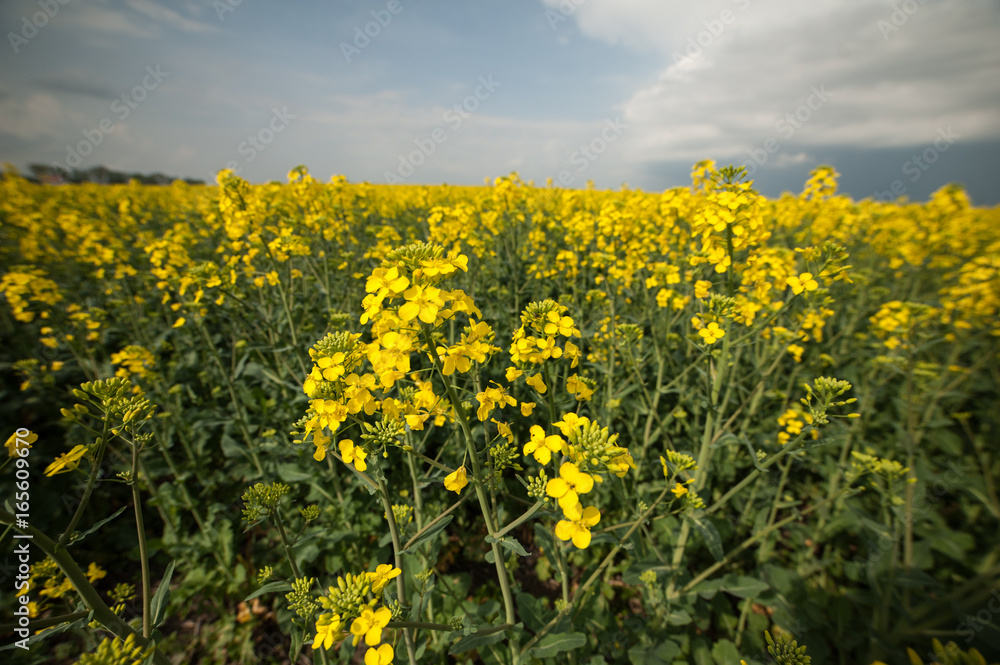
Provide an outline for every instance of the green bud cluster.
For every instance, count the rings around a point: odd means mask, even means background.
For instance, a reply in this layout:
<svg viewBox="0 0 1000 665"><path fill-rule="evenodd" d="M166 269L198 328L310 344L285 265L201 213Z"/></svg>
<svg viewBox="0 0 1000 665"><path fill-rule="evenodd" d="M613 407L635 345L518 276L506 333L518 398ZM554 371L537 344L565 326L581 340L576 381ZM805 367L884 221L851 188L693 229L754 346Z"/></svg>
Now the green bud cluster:
<svg viewBox="0 0 1000 665"><path fill-rule="evenodd" d="M371 583L368 576L364 573L357 575L347 573L346 575L337 579L337 586L329 586L329 597L322 602L326 609L331 610L342 617L358 617L362 608L368 606L367 597L371 590Z"/></svg>
<svg viewBox="0 0 1000 665"><path fill-rule="evenodd" d="M503 440L488 450L489 456L493 459L494 475L494 479L498 480L505 469L510 468L520 471L522 468L518 462L521 456L516 446L505 440Z"/></svg>
<svg viewBox="0 0 1000 665"><path fill-rule="evenodd" d="M292 585L292 591L286 594L286 598L289 602L289 610L294 612L300 617L306 619L310 617L318 607L317 603L313 599L311 592L311 588L314 582L313 578L306 577L293 580Z"/></svg>
<svg viewBox="0 0 1000 665"><path fill-rule="evenodd" d="M125 640L115 637L105 637L94 652L82 654L76 665L139 665L147 660L153 651L153 647L144 648L136 643L136 634L130 633Z"/></svg>
<svg viewBox="0 0 1000 665"><path fill-rule="evenodd" d="M386 255L384 264L401 263L411 271L420 267L421 262L428 260L435 259L441 256L443 252L443 247L430 243L415 243L395 249L391 251Z"/></svg>
<svg viewBox="0 0 1000 665"><path fill-rule="evenodd" d="M320 516L320 509L318 505L314 504L298 509L307 523L314 521Z"/></svg>
<svg viewBox="0 0 1000 665"><path fill-rule="evenodd" d="M245 504L243 511L243 518L247 521L252 523L264 517L274 514L277 504L282 497L289 492L290 488L282 483L273 483L269 484L257 483L246 491L242 497Z"/></svg>
<svg viewBox="0 0 1000 665"><path fill-rule="evenodd" d="M548 317L549 313L553 312L560 316L568 309L552 300L547 300L531 302L526 306L521 315L522 324L529 326L538 334L543 335L545 326L549 322Z"/></svg>
<svg viewBox="0 0 1000 665"><path fill-rule="evenodd" d="M818 377L811 385L807 384L803 386L807 393L807 397L800 400L809 410L814 420L814 425L824 425L829 423L827 412L832 407L838 407L856 402L856 398L851 398L847 400L835 401L837 397L849 391L853 387L849 382L829 377ZM815 398L816 403L812 403Z"/></svg>
<svg viewBox="0 0 1000 665"><path fill-rule="evenodd" d="M538 476L532 477L528 479L528 483L527 492L528 496L537 501L548 501L548 496L546 490L548 479L547 475L544 469L540 469Z"/></svg>
<svg viewBox="0 0 1000 665"><path fill-rule="evenodd" d="M570 431L567 437L569 444L575 451L573 456L581 470L590 473L603 473L614 460L628 451L616 445L618 434L611 435L607 427L600 427L598 423L592 421L577 427Z"/></svg>
<svg viewBox="0 0 1000 665"><path fill-rule="evenodd" d="M766 640L768 644L767 651L774 658L778 665L809 665L811 662L811 657L806 654L806 646L799 647L796 641L792 639L786 634L780 634L776 642L771 636L769 632L765 631Z"/></svg>
<svg viewBox="0 0 1000 665"><path fill-rule="evenodd" d="M398 444L405 431L405 424L400 421L395 421L384 418L373 425L366 422L362 423L366 432L361 434L361 438L373 445L367 445L364 447L368 450L385 447Z"/></svg>

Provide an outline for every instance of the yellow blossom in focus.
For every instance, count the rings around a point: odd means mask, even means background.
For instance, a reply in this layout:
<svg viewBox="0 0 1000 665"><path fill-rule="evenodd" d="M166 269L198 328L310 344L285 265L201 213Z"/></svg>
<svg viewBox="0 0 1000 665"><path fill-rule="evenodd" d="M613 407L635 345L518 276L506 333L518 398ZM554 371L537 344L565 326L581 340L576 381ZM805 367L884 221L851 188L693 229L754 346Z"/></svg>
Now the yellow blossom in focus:
<svg viewBox="0 0 1000 665"><path fill-rule="evenodd" d="M468 483L467 472L464 466L445 476L444 485L447 490L460 494L462 490Z"/></svg>

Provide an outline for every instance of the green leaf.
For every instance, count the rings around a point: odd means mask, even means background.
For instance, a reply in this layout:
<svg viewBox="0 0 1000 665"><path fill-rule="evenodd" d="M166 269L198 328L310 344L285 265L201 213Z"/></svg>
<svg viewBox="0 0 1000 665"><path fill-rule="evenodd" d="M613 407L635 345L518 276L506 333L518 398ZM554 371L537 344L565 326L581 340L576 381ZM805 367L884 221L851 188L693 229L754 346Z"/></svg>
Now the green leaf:
<svg viewBox="0 0 1000 665"><path fill-rule="evenodd" d="M417 547L435 537L441 531L450 524L454 517L453 515L448 515L430 528L422 534L415 540L404 550L399 554L409 554L414 553Z"/></svg>
<svg viewBox="0 0 1000 665"><path fill-rule="evenodd" d="M70 543L75 545L88 536L94 533L103 526L117 517L128 508L127 504L110 516L97 522L94 526L73 538Z"/></svg>
<svg viewBox="0 0 1000 665"><path fill-rule="evenodd" d="M633 647L628 650L628 654L630 662L640 665L671 665L675 659L681 655L681 647L671 640L665 640L664 642L654 647Z"/></svg>
<svg viewBox="0 0 1000 665"><path fill-rule="evenodd" d="M54 637L70 630L86 627L93 619L93 611L90 611L87 617L79 619L75 621L63 623L38 633L36 633L27 638L27 646L30 647L35 644L44 640ZM0 651L12 650L17 647L17 642L12 639L9 644L0 647Z"/></svg>
<svg viewBox="0 0 1000 665"><path fill-rule="evenodd" d="M254 592L245 598L244 602L249 601L270 592L287 592L292 590L292 586L288 581L280 580L265 584Z"/></svg>
<svg viewBox="0 0 1000 665"><path fill-rule="evenodd" d="M668 612L666 616L667 622L671 625L680 626L689 624L694 620L690 613L683 609L680 609Z"/></svg>
<svg viewBox="0 0 1000 665"><path fill-rule="evenodd" d="M499 540L500 545L506 549L514 552L520 556L525 557L529 556L529 554L519 542L516 538L510 537L504 537Z"/></svg>
<svg viewBox="0 0 1000 665"><path fill-rule="evenodd" d="M170 598L170 593L169 586L174 568L175 562L171 561L168 565L157 589L150 603L150 609L153 615L151 625L155 628L161 626L166 619L166 613Z"/></svg>
<svg viewBox="0 0 1000 665"><path fill-rule="evenodd" d="M722 578L722 582L721 589L726 592L734 596L741 598L753 598L757 597L770 588L767 583L753 577L743 576L732 573Z"/></svg>
<svg viewBox="0 0 1000 665"><path fill-rule="evenodd" d="M562 651L570 651L585 645L588 640L584 634L576 632L571 633L551 634L544 636L530 652L530 656L537 658L545 658L550 657Z"/></svg>
<svg viewBox="0 0 1000 665"><path fill-rule="evenodd" d="M723 560L724 554L722 547L721 537L713 524L709 521L700 519L691 515L686 515L687 519L689 519L701 536L713 557L718 562Z"/></svg>
<svg viewBox="0 0 1000 665"><path fill-rule="evenodd" d="M716 642L712 648L712 655L713 659L717 665L734 665L740 661L740 654L733 643L725 638Z"/></svg>
<svg viewBox="0 0 1000 665"><path fill-rule="evenodd" d="M538 632L548 622L545 617L546 611L539 599L524 592L518 592L515 597L518 614L524 622L527 628L533 632Z"/></svg>
<svg viewBox="0 0 1000 665"><path fill-rule="evenodd" d="M464 636L449 649L449 654L453 655L477 648L497 643L505 639L505 631L499 631L486 635L481 635L478 633L474 633Z"/></svg>

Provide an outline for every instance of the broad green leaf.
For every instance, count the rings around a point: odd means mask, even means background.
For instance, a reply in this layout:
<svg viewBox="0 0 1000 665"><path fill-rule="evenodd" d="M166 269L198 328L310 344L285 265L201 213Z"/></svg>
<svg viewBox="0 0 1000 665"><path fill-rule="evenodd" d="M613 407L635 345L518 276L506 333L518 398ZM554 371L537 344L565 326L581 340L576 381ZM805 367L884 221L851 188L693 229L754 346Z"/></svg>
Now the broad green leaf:
<svg viewBox="0 0 1000 665"><path fill-rule="evenodd" d="M705 518L705 520L689 515L687 517L691 522L702 537L706 544L710 552L717 562L723 560L724 554L722 547L721 537L713 524Z"/></svg>
<svg viewBox="0 0 1000 665"><path fill-rule="evenodd" d="M732 642L725 639L716 642L712 648L712 655L713 659L717 665L735 665L740 662L740 653Z"/></svg>
<svg viewBox="0 0 1000 665"><path fill-rule="evenodd" d="M464 636L449 649L449 655L455 655L473 649L497 643L505 639L505 631L498 631L487 635L481 635L477 632Z"/></svg>
<svg viewBox="0 0 1000 665"><path fill-rule="evenodd" d="M742 598L756 598L770 587L767 583L755 578L733 574L728 574L722 580L721 589L730 594Z"/></svg>
<svg viewBox="0 0 1000 665"><path fill-rule="evenodd" d="M168 565L150 603L150 609L152 613L152 620L151 624L154 628L162 625L166 619L166 613L170 598L170 592L169 587L174 568L175 562L171 561Z"/></svg>
<svg viewBox="0 0 1000 665"><path fill-rule="evenodd" d="M113 520L128 508L128 506L124 506L110 516L97 522L89 529L81 533L72 539L69 543L74 545L82 541L83 539L99 530L103 526Z"/></svg>
<svg viewBox="0 0 1000 665"><path fill-rule="evenodd" d="M419 536L404 550L399 554L405 554L414 553L417 548L422 544L435 537L441 531L450 524L454 517L453 515L448 515Z"/></svg>
<svg viewBox="0 0 1000 665"><path fill-rule="evenodd" d="M530 655L535 658L545 658L550 657L560 652L573 650L585 645L588 641L584 633L572 632L571 633L551 634L544 636L531 651Z"/></svg>
<svg viewBox="0 0 1000 665"><path fill-rule="evenodd" d="M245 598L243 602L248 601L261 596L267 593L276 592L287 592L292 590L291 584L284 580L280 580L265 584L254 592Z"/></svg>

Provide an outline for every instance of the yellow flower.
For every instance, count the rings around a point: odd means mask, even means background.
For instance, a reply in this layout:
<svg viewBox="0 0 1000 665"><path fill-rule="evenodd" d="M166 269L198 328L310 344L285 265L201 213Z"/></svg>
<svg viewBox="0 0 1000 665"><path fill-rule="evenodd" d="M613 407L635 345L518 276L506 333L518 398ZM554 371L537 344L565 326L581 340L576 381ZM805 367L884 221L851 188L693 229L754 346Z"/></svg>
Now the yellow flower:
<svg viewBox="0 0 1000 665"><path fill-rule="evenodd" d="M543 394L547 391L547 387L544 382L543 378L541 374L536 374L527 378L526 379L526 383L534 388L539 394Z"/></svg>
<svg viewBox="0 0 1000 665"><path fill-rule="evenodd" d="M399 310L399 317L406 323L418 317L423 323L434 324L437 318L439 310L446 304L440 296L441 290L431 286L426 287L415 285L404 292L403 296L407 301Z"/></svg>
<svg viewBox="0 0 1000 665"><path fill-rule="evenodd" d="M313 432L313 442L316 447L316 449L313 456L316 461L322 461L326 458L327 447L331 438L327 436L320 431Z"/></svg>
<svg viewBox="0 0 1000 665"><path fill-rule="evenodd" d="M73 470L77 468L81 459L88 451L88 447L84 445L77 445L70 451L61 455L48 466L45 471L45 475L50 477L64 472Z"/></svg>
<svg viewBox="0 0 1000 665"><path fill-rule="evenodd" d="M537 404L534 402L520 402L520 409L522 416L527 417L531 416L532 411Z"/></svg>
<svg viewBox="0 0 1000 665"><path fill-rule="evenodd" d="M718 324L714 322L710 322L706 327L698 331L699 334L707 344L713 344L725 335L725 331L720 328Z"/></svg>
<svg viewBox="0 0 1000 665"><path fill-rule="evenodd" d="M394 657L394 652L391 644L383 644L376 648L372 648L367 651L365 655L365 665L389 665L392 661Z"/></svg>
<svg viewBox="0 0 1000 665"><path fill-rule="evenodd" d="M365 461L367 454L363 447L355 446L352 440L348 439L340 440L338 445L341 453L341 456L345 464L354 464L357 470L362 472L367 469L367 465Z"/></svg>
<svg viewBox="0 0 1000 665"><path fill-rule="evenodd" d="M585 549L591 542L591 535L590 528L600 522L600 512L594 505L583 509L581 504L577 503L572 508L564 510L566 519L558 522L555 528L555 536L564 541L571 540L578 549Z"/></svg>
<svg viewBox="0 0 1000 665"><path fill-rule="evenodd" d="M363 637L367 646L375 646L381 641L382 631L391 618L391 611L385 606L376 611L365 607L360 616L353 621L349 631L354 635L353 646L357 645Z"/></svg>
<svg viewBox="0 0 1000 665"><path fill-rule="evenodd" d="M671 492L678 498L688 493L688 489L683 485L679 481L672 490L671 488Z"/></svg>
<svg viewBox="0 0 1000 665"><path fill-rule="evenodd" d="M806 272L796 276L787 277L787 283L795 295L801 294L804 291L815 291L819 286L818 282L814 279L811 273Z"/></svg>
<svg viewBox="0 0 1000 665"><path fill-rule="evenodd" d="M592 490L594 483L593 477L586 473L581 472L577 466L570 462L564 462L560 468L560 477L549 480L546 489L547 496L557 498L560 506L564 511L571 509L579 503L579 494L585 494Z"/></svg>
<svg viewBox="0 0 1000 665"><path fill-rule="evenodd" d="M26 436L19 436L17 432L11 435L6 442L5 445L7 447L9 456L12 457L19 456L19 449L22 447L31 448L31 444L37 440L38 435L29 431ZM19 446L18 441L19 437L24 444L23 446Z"/></svg>
<svg viewBox="0 0 1000 665"><path fill-rule="evenodd" d="M445 476L444 485L447 490L460 494L462 490L468 483L467 472L464 466Z"/></svg>
<svg viewBox="0 0 1000 665"><path fill-rule="evenodd" d="M546 335L554 335L558 334L567 337L569 337L577 333L575 328L573 319L568 316L561 316L554 311L550 311L547 316L547 321L543 330Z"/></svg>
<svg viewBox="0 0 1000 665"><path fill-rule="evenodd" d="M179 317L174 323L172 327L174 328L178 328L183 326L184 325L186 320L185 317Z"/></svg>
<svg viewBox="0 0 1000 665"><path fill-rule="evenodd" d="M317 618L316 627L317 634L312 645L314 650L321 646L325 649L330 649L338 636L342 627L340 615L335 613L328 613L322 614Z"/></svg>
<svg viewBox="0 0 1000 665"><path fill-rule="evenodd" d="M88 580L92 583L99 579L106 577L107 573L99 566L95 563L91 562L86 573Z"/></svg>
<svg viewBox="0 0 1000 665"><path fill-rule="evenodd" d="M371 293L376 293L376 298L380 300L389 295L396 295L403 292L410 285L410 280L405 276L400 275L398 268L394 266L390 268L376 268L366 282L366 292Z"/></svg>
<svg viewBox="0 0 1000 665"><path fill-rule="evenodd" d="M589 401L592 397L594 391L576 374L567 378L566 383L567 391L575 396L578 401Z"/></svg>
<svg viewBox="0 0 1000 665"><path fill-rule="evenodd" d="M523 446L523 454L526 456L532 454L535 460L544 465L549 463L551 459L552 453L559 452L564 444L562 437L555 435L546 436L542 427L535 425L530 428L531 440Z"/></svg>
<svg viewBox="0 0 1000 665"><path fill-rule="evenodd" d="M376 571L367 573L368 577L371 582L371 589L374 594L380 594L384 588L388 585L390 581L401 574L401 570L389 564L381 564L377 566Z"/></svg>

